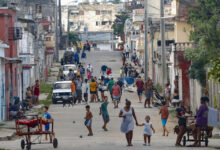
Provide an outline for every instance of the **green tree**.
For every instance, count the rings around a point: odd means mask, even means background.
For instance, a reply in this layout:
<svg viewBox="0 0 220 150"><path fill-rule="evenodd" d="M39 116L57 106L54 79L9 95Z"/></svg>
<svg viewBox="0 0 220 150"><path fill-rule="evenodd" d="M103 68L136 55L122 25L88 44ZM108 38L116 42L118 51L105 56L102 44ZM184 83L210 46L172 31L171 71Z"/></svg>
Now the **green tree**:
<svg viewBox="0 0 220 150"><path fill-rule="evenodd" d="M185 55L185 57L189 60L193 62L189 71L189 76L194 79L196 79L200 81L201 85L205 86L206 76L206 72L207 68L211 68L211 72L209 73L209 77L211 77L215 79L217 79L216 72L219 72L220 67L216 67L214 70L215 63L214 62L220 58L220 1L218 0L198 0L198 5L194 8L189 9L189 15L188 22L193 28L193 29L190 33L190 40L194 42L194 47L191 49L186 50Z"/></svg>
<svg viewBox="0 0 220 150"><path fill-rule="evenodd" d="M127 13L126 12L122 12L118 15L116 15L116 18L112 26L113 31L114 35L120 36L121 38L122 39L123 39L124 31L124 25L127 18L129 17Z"/></svg>
<svg viewBox="0 0 220 150"><path fill-rule="evenodd" d="M79 35L75 33L71 32L69 34L69 44L71 44L71 43L76 46L77 46L77 42L81 41L80 40Z"/></svg>

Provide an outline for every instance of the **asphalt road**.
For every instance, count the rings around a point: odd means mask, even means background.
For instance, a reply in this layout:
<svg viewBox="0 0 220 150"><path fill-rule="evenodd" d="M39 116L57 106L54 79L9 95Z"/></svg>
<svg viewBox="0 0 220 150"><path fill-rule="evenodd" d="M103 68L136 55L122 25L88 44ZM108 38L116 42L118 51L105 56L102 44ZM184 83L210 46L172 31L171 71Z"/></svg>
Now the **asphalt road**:
<svg viewBox="0 0 220 150"><path fill-rule="evenodd" d="M176 137L173 132L173 128L177 123L176 118L171 116L168 121L167 126L170 133L168 137L162 137L162 127L159 114L158 116L158 108L145 109L142 103L138 103L137 97L136 93L123 92L122 101L118 109L114 109L112 103L109 104L110 123L108 125L109 132L103 131L102 127L103 123L102 118L99 114L100 103L96 103L90 104L93 115L93 127L94 137L87 137L88 131L84 125L85 109L85 104L79 104L72 107L67 107L63 108L62 105L51 105L49 111L54 119L55 121L55 130L59 145L57 149L62 150L129 150L139 150L152 149L165 150L186 149L190 150L199 149L215 149L214 147L220 146L219 140L210 139L210 147L194 148L178 148L174 146ZM120 133L120 126L121 120L118 116L120 110L124 105L125 97L132 101L132 107L134 107L139 123L143 123L144 119L146 115L151 115L151 121L156 131L156 132L152 137L152 146L149 147L143 146L143 127L135 127L134 132L133 143L134 147L127 147L127 145L124 134ZM111 67L113 71L113 76L115 77L119 76L119 69L121 66L121 61L120 56L118 52L92 52L88 54L87 63L91 63L94 68L94 73L98 78L100 75L100 68L103 63ZM20 139L16 139L18 140L0 142L0 148L15 150L20 149ZM42 144L38 145L32 145L32 150L52 150L53 148L52 144ZM108 92L105 94L109 96Z"/></svg>

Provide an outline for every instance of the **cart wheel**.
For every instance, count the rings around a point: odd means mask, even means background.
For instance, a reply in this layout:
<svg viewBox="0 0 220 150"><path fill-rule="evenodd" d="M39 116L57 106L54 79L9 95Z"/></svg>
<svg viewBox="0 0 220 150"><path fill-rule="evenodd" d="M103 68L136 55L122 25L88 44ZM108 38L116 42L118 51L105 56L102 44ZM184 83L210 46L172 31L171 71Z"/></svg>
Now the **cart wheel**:
<svg viewBox="0 0 220 150"><path fill-rule="evenodd" d="M53 147L56 148L58 147L58 142L57 138L54 138L53 141Z"/></svg>
<svg viewBox="0 0 220 150"><path fill-rule="evenodd" d="M21 141L21 149L23 150L25 147L25 142L23 138Z"/></svg>
<svg viewBox="0 0 220 150"><path fill-rule="evenodd" d="M26 147L26 150L31 150L31 144L29 142Z"/></svg>
<svg viewBox="0 0 220 150"><path fill-rule="evenodd" d="M208 138L206 136L205 141L205 146L208 147Z"/></svg>
<svg viewBox="0 0 220 150"><path fill-rule="evenodd" d="M183 146L186 146L186 136L184 136L183 139Z"/></svg>

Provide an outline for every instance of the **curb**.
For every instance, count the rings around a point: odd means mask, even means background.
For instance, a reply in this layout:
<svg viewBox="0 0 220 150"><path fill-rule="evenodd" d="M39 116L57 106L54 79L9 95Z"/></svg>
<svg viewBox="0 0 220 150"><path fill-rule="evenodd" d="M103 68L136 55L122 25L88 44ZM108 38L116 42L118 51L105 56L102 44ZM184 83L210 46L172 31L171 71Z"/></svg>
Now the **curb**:
<svg viewBox="0 0 220 150"><path fill-rule="evenodd" d="M7 141L12 140L12 137L13 139L16 135L16 132L14 132L10 135L5 137L0 137L0 141Z"/></svg>

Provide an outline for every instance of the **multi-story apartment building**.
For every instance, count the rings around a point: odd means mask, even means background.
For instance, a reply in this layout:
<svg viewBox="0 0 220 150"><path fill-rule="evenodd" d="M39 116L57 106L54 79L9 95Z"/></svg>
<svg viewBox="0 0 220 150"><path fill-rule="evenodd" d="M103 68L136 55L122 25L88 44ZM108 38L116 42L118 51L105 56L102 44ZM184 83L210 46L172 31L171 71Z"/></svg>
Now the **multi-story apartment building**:
<svg viewBox="0 0 220 150"><path fill-rule="evenodd" d="M113 50L114 38L112 26L112 25L118 13L123 10L124 6L123 4L80 4L82 5L74 6L63 6L62 9L62 21L64 29L67 33L68 29L68 21L69 23L69 31L78 33L82 41L86 41L87 40L91 42L93 46L93 47L97 48L101 50Z"/></svg>

